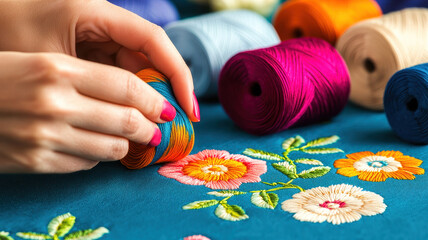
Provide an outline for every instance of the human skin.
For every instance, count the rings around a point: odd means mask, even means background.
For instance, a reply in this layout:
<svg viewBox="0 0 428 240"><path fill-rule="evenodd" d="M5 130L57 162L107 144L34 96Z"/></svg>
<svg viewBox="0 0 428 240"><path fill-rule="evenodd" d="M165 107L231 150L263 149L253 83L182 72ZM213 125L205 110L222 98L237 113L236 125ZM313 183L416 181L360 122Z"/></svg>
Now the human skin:
<svg viewBox="0 0 428 240"><path fill-rule="evenodd" d="M143 144L152 144L158 130L156 124L171 120L171 114L165 116L165 108L168 104L164 97L133 74L143 68L155 67L169 78L178 102L192 121L199 121L199 108L193 93L193 86L190 71L176 49L161 28L135 15L104 0L0 0L0 97L0 172L63 173L89 169L101 161L112 161L122 159L128 151L128 139Z"/></svg>

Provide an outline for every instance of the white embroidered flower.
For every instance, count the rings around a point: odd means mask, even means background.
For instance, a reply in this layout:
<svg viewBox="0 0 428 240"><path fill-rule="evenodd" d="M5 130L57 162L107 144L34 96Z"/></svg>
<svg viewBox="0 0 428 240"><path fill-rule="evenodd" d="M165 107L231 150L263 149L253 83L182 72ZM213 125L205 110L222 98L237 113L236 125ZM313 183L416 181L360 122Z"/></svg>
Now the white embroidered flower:
<svg viewBox="0 0 428 240"><path fill-rule="evenodd" d="M319 223L326 221L333 224L349 223L359 220L363 216L372 216L384 212L387 206L383 202L383 198L379 195L375 193L363 190L362 188L346 184L340 184L327 187L318 187L294 194L292 199L287 200L282 203L282 209L291 213L295 213L293 217L298 220L303 221Z"/></svg>

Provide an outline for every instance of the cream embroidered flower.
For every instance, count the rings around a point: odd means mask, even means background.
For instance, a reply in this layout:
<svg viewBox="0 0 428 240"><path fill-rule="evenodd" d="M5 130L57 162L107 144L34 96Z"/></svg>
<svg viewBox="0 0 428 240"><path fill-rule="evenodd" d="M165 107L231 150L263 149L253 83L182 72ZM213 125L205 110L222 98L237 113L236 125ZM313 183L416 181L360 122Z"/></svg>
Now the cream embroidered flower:
<svg viewBox="0 0 428 240"><path fill-rule="evenodd" d="M385 212L386 207L381 196L375 193L363 190L362 188L346 184L340 184L327 187L316 187L293 195L292 199L287 200L282 203L282 209L291 213L295 213L293 217L298 220L303 221L319 223L326 221L333 224L349 223L359 220L363 216L371 216Z"/></svg>

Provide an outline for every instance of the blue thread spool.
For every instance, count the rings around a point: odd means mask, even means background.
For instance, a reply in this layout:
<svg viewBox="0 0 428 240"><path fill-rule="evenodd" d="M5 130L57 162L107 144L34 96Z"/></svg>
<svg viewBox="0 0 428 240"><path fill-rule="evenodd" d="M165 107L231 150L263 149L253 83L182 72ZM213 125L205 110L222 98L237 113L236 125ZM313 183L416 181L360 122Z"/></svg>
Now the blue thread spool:
<svg viewBox="0 0 428 240"><path fill-rule="evenodd" d="M232 11L226 11L208 14L172 23L165 27L166 32L178 50L181 54L191 70L194 82L196 96L210 98L217 96L217 88L218 80L221 69L229 58L239 52L254 49L275 45L279 43L279 37L271 24L259 14L246 10L236 10Z"/></svg>
<svg viewBox="0 0 428 240"><path fill-rule="evenodd" d="M171 105L173 105L176 110L176 116L173 121L160 124L158 126L162 134L161 142L157 147L153 147L133 142L129 142L129 153L121 161L121 163L130 169L139 169L152 164L170 161L175 161L183 158L189 154L193 148L195 136L194 136L193 125L185 113L178 104L174 96L171 85L165 76L153 69L145 69L135 74L164 96Z"/></svg>
<svg viewBox="0 0 428 240"><path fill-rule="evenodd" d="M387 118L394 132L402 139L409 142L419 144L428 144L428 63L427 63L401 70L394 74L388 83L385 91L384 100L384 105Z"/></svg>
<svg viewBox="0 0 428 240"><path fill-rule="evenodd" d="M427 8L428 6L428 1L426 0L377 0L378 3L381 8L383 13L388 13L394 11L400 10L405 8L416 7L423 7Z"/></svg>
<svg viewBox="0 0 428 240"><path fill-rule="evenodd" d="M162 27L171 22L177 21L179 19L179 15L177 10L173 4L168 0L107 0L116 5L126 9L140 16L145 19Z"/></svg>

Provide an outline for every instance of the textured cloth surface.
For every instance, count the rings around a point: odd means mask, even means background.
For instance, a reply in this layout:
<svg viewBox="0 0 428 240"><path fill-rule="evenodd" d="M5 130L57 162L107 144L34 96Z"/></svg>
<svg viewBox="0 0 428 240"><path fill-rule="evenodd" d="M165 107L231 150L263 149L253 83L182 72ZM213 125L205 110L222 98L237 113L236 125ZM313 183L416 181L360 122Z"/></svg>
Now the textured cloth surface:
<svg viewBox="0 0 428 240"><path fill-rule="evenodd" d="M279 204L274 210L262 209L255 206L249 201L249 196L237 197L230 200L230 204L237 204L243 207L250 218L239 222L227 222L216 217L212 208L196 210L182 210L182 206L193 201L217 198L206 194L213 190L202 186L186 185L158 174L159 165L152 166L139 170L129 170L118 163L104 163L89 171L65 175L0 175L0 231L8 231L14 234L19 231L46 232L46 226L50 219L63 213L70 212L77 217L75 229L95 228L103 226L111 231L101 239L181 239L189 235L201 234L212 239L283 239L287 238L306 239L428 239L428 231L425 226L428 221L428 192L427 185L428 179L426 175L417 175L415 180L402 180L388 179L384 182L367 182L337 174L332 162L338 159L345 158L345 154L363 151L395 150L422 160L428 159L428 146L411 145L399 140L390 129L384 113L372 112L348 105L342 113L330 122L299 128L290 129L280 133L261 137L250 135L237 128L224 112L218 104L201 104L202 123L195 124L196 143L192 154L207 149L227 150L231 153L242 153L246 147L269 151L281 154L281 144L284 139L298 134L308 140L326 136L337 135L342 138L333 146L343 149L345 153L339 153L314 156L333 169L323 177L312 179L298 179L294 183L306 189L322 186L345 183L357 186L382 196L387 207L383 214L372 216L363 216L359 221L335 226L329 223L315 223L301 222L293 218L291 213L283 211ZM285 178L268 163L268 172L261 176L262 181L273 182ZM295 188L278 191L280 203L286 200L299 191ZM259 189L264 185L260 183L243 183L239 190ZM420 167L427 169L425 161Z"/></svg>

